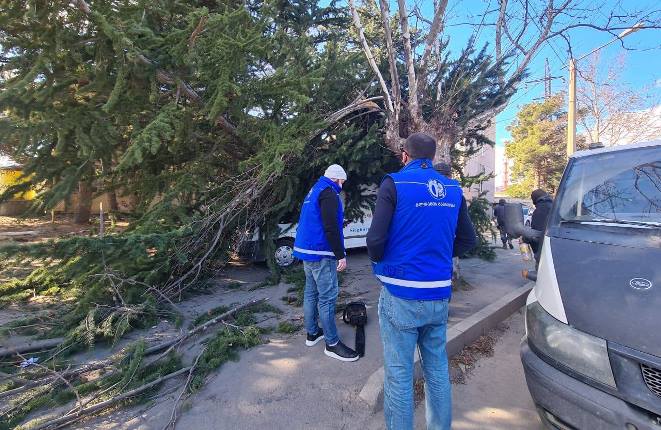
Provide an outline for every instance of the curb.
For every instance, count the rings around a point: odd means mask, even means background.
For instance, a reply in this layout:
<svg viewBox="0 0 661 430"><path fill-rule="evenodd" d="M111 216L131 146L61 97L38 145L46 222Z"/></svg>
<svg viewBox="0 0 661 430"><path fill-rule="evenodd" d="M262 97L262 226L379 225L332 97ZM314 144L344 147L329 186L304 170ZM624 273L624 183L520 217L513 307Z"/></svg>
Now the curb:
<svg viewBox="0 0 661 430"><path fill-rule="evenodd" d="M491 330L517 310L525 305L527 297L534 284L530 282L524 286L517 289L465 319L447 329L447 340L446 349L449 358L459 353L467 345L471 344L478 338ZM372 373L358 395L373 412L377 412L383 408L384 367L380 368ZM423 373L419 363L419 355L415 353L414 364L414 380L419 379Z"/></svg>

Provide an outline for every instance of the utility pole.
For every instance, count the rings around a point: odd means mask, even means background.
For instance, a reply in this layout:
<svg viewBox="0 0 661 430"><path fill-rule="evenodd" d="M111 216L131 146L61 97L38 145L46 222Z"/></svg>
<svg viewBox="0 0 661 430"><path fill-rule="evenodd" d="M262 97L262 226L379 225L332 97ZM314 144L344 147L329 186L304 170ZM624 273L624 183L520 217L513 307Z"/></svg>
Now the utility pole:
<svg viewBox="0 0 661 430"><path fill-rule="evenodd" d="M548 58L546 58L545 63L545 79L544 77L545 85L545 99L549 99L551 96L551 81L550 68L548 60Z"/></svg>
<svg viewBox="0 0 661 430"><path fill-rule="evenodd" d="M567 157L570 157L576 150L575 142L576 132L576 62L609 45L616 41L644 28L643 23L639 22L630 28L626 29L617 36L608 42L594 49L593 50L577 59L571 58L568 64L562 67L564 68L568 66L569 70L569 83L568 112L567 143Z"/></svg>
<svg viewBox="0 0 661 430"><path fill-rule="evenodd" d="M575 144L576 130L576 61L572 58L569 63L569 80L568 103L568 116L567 139L567 157L570 157L575 152L576 148Z"/></svg>

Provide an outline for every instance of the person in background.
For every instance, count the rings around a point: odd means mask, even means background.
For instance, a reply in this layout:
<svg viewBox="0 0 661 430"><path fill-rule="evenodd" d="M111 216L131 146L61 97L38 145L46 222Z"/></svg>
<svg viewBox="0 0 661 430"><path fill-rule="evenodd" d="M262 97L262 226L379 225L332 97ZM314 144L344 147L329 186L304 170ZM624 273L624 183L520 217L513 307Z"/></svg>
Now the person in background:
<svg viewBox="0 0 661 430"><path fill-rule="evenodd" d="M432 163L436 150L436 140L422 132L410 135L401 149L404 168L397 172L386 176L379 187L373 219L367 235L367 246L375 274L382 284L378 308L381 337L384 351L384 411L386 428L390 430L409 430L413 428L413 373L415 348L419 349L425 380L425 397L427 429L449 430L451 422L451 395L446 348L446 332L451 286L453 256L467 252L475 246L477 240L459 183L436 172Z"/></svg>
<svg viewBox="0 0 661 430"><path fill-rule="evenodd" d="M507 249L508 245L510 249L514 249L513 248L512 240L507 233L505 227L505 206L506 202L505 199L500 199L498 203L494 209L494 218L496 219L497 227L499 231L503 249Z"/></svg>
<svg viewBox="0 0 661 430"><path fill-rule="evenodd" d="M439 173L447 178L451 179L452 178L451 165L445 162L441 161L434 165L434 169Z"/></svg>
<svg viewBox="0 0 661 430"><path fill-rule="evenodd" d="M530 227L535 230L544 232L546 229L547 222L553 203L553 199L548 193L541 189L536 189L531 194L531 199L535 207L534 211L531 218L531 223ZM530 241L530 245L535 257L537 264L539 264L539 259L541 254L542 244L541 242L534 241Z"/></svg>
<svg viewBox="0 0 661 430"><path fill-rule="evenodd" d="M310 347L315 345L322 339L326 339L325 355L346 362L359 360L358 354L339 340L335 320L335 311L339 288L337 272L345 271L347 264L343 236L343 208L339 193L348 176L341 166L334 164L329 167L307 194L303 203L294 245L294 256L303 261L306 283L304 293L304 321L307 332L306 345ZM322 327L318 325L320 320Z"/></svg>

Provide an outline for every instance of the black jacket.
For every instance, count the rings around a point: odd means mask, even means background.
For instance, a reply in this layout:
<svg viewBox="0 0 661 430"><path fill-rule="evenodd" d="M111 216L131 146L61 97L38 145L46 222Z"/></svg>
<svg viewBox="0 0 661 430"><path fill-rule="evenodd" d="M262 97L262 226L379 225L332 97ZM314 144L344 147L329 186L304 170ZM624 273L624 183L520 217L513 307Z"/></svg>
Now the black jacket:
<svg viewBox="0 0 661 430"><path fill-rule="evenodd" d="M388 239L388 235L390 223L397 204L397 191L393 180L388 176L380 186L377 195L376 205L372 222L367 235L367 246L369 255L371 260L377 262L383 259L383 256ZM462 195L461 207L459 212L455 238L453 252L453 256L461 256L475 247L477 243L477 238L474 227L468 213L466 202Z"/></svg>
<svg viewBox="0 0 661 430"><path fill-rule="evenodd" d="M531 229L538 230L544 232L546 229L547 221L552 207L553 201L549 195L545 195L534 201L535 209L531 218ZM534 253L537 260L539 261L539 253L542 243L540 242L530 241L530 245Z"/></svg>
<svg viewBox="0 0 661 430"><path fill-rule="evenodd" d="M343 245L337 221L337 214L339 206L338 196L332 188L327 188L320 193L318 199L324 232L327 240L335 256L335 258L339 260L345 258L344 245Z"/></svg>
<svg viewBox="0 0 661 430"><path fill-rule="evenodd" d="M535 210L532 215L531 220L531 228L535 230L545 231L548 217L550 213L552 207L553 201L549 195L541 196L535 203Z"/></svg>
<svg viewBox="0 0 661 430"><path fill-rule="evenodd" d="M496 219L498 228L503 228L505 225L505 206L506 205L498 203L494 209L494 216Z"/></svg>

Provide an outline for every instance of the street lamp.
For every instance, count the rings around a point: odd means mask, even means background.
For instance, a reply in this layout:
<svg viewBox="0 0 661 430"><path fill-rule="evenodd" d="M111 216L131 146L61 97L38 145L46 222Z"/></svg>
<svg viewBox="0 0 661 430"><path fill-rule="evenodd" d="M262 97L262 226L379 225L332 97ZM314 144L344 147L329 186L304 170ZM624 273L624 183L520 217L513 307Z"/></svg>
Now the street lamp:
<svg viewBox="0 0 661 430"><path fill-rule="evenodd" d="M608 42L594 49L593 50L577 59L571 58L568 65L563 66L563 69L569 65L569 80L568 103L568 120L567 143L567 157L571 156L576 150L575 140L576 136L576 62L619 40L643 28L643 23L641 21L630 28L623 31L617 36Z"/></svg>

